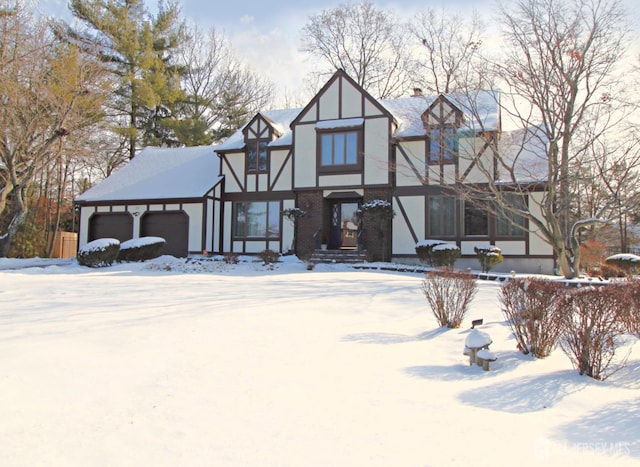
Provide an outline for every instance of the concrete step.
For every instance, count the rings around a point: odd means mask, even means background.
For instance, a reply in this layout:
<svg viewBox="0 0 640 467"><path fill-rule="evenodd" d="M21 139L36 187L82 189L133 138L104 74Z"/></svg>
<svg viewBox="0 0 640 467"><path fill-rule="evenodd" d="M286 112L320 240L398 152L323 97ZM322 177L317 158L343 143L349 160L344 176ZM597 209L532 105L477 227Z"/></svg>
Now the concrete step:
<svg viewBox="0 0 640 467"><path fill-rule="evenodd" d="M345 263L349 264L366 262L367 258L367 254L366 250L326 250L316 249L309 260L315 264L341 263Z"/></svg>

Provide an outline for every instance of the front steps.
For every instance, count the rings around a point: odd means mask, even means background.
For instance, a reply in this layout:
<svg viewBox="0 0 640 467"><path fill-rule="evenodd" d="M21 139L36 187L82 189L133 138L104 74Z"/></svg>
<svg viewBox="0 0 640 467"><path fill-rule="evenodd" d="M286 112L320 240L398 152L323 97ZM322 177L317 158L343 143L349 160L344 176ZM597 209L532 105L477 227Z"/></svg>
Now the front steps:
<svg viewBox="0 0 640 467"><path fill-rule="evenodd" d="M315 264L330 264L334 263L351 264L363 263L367 261L367 254L366 250L357 250L347 249L329 250L315 249L308 262Z"/></svg>

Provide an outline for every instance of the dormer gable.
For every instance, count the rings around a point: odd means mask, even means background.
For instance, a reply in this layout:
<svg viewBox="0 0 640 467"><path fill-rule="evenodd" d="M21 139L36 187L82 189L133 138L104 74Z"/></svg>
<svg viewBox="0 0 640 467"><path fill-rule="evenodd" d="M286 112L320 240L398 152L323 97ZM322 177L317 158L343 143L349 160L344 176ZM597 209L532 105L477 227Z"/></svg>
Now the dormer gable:
<svg viewBox="0 0 640 467"><path fill-rule="evenodd" d="M440 94L421 116L425 130L429 131L430 129L437 128L442 128L446 127L455 129L460 128L464 121L464 115L462 111L448 99L444 95Z"/></svg>
<svg viewBox="0 0 640 467"><path fill-rule="evenodd" d="M260 113L257 113L251 121L244 126L243 131L245 142L255 140L265 140L270 142L282 135L282 133L274 122Z"/></svg>

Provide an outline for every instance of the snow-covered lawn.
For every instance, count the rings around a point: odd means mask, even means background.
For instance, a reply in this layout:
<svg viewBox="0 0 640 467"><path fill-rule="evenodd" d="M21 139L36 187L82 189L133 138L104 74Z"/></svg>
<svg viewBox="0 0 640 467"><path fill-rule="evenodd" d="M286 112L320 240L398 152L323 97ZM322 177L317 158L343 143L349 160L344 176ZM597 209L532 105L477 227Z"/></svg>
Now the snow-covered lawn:
<svg viewBox="0 0 640 467"><path fill-rule="evenodd" d="M188 262L164 257L147 264L121 264L101 269L87 269L69 261L57 266L7 270L20 264L0 259L0 336L0 466L415 466L638 465L640 461L640 344L630 338L628 366L603 383L579 376L559 348L548 359L536 360L519 354L496 301L500 282L479 281L479 290L461 330L439 330L420 288L422 274L358 270L330 264L308 272L302 263L292 261L267 269L253 262L230 266L220 262ZM494 339L490 349L499 357L489 372L470 366L462 352L472 319L484 318L482 329Z"/></svg>

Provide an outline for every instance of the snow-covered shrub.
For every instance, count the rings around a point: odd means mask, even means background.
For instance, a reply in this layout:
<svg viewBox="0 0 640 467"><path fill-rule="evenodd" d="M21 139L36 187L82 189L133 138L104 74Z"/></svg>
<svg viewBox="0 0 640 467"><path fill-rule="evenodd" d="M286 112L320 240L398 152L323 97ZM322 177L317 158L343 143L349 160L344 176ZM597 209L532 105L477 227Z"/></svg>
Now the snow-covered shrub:
<svg viewBox="0 0 640 467"><path fill-rule="evenodd" d="M120 250L117 259L119 261L144 261L156 258L160 255L160 252L166 242L162 237L150 237L142 237L126 241L120 244Z"/></svg>
<svg viewBox="0 0 640 467"><path fill-rule="evenodd" d="M561 332L558 314L562 311L559 306L558 297L566 288L563 284L547 280L528 278L526 279L511 279L502 286L499 295L501 309L516 340L518 349L525 355L530 353L539 358L543 358L549 355L556 345Z"/></svg>
<svg viewBox="0 0 640 467"><path fill-rule="evenodd" d="M438 267L442 267L449 268L453 267L458 258L462 255L459 247L455 244L449 243L444 243L439 245L434 246L431 253L432 257L433 266Z"/></svg>
<svg viewBox="0 0 640 467"><path fill-rule="evenodd" d="M640 339L640 280L636 279L634 280L630 280L624 283L625 290L629 297L630 306L625 318L626 329Z"/></svg>
<svg viewBox="0 0 640 467"><path fill-rule="evenodd" d="M626 319L630 309L635 306L631 301L632 297L626 287L626 283L592 287L585 287L568 290L559 296L562 310L559 314L562 331L560 346L580 373L598 380L604 380L625 363L626 357L615 363L614 358L622 336L628 333Z"/></svg>
<svg viewBox="0 0 640 467"><path fill-rule="evenodd" d="M417 255L420 260L426 263L431 266L434 266L433 255L433 248L438 245L445 244L446 242L442 240L432 239L426 239L418 242L415 246L415 250Z"/></svg>
<svg viewBox="0 0 640 467"><path fill-rule="evenodd" d="M469 306L477 291L477 282L475 277L468 272L456 271L448 268L440 271L436 271L428 273L421 287L434 315L441 327L458 328L461 324L464 317L468 310Z"/></svg>
<svg viewBox="0 0 640 467"><path fill-rule="evenodd" d="M496 265L502 262L504 259L500 248L494 245L484 244L486 245L478 245L474 246L474 250L477 256L480 263L481 269L483 273L487 273Z"/></svg>
<svg viewBox="0 0 640 467"><path fill-rule="evenodd" d="M631 276L640 272L640 256L632 254L616 254L605 259L605 264L614 266L624 271L627 276Z"/></svg>
<svg viewBox="0 0 640 467"><path fill-rule="evenodd" d="M258 254L258 257L264 262L262 263L266 265L275 263L279 261L280 255L278 252L268 249L266 249L264 250Z"/></svg>
<svg viewBox="0 0 640 467"><path fill-rule="evenodd" d="M91 267L104 267L110 265L117 259L120 248L120 244L119 240L112 238L101 238L88 243L79 249L77 256L77 260L80 265Z"/></svg>

